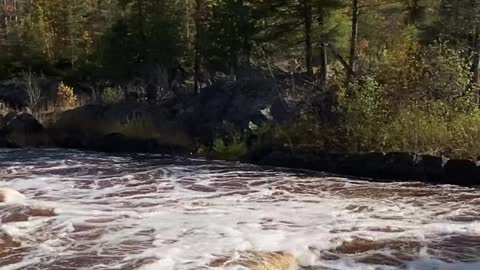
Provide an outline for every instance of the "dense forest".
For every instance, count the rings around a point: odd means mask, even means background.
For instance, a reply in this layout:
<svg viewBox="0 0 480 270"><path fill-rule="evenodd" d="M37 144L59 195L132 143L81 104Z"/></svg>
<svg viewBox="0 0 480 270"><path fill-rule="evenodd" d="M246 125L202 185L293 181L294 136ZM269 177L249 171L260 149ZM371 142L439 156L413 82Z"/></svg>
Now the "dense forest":
<svg viewBox="0 0 480 270"><path fill-rule="evenodd" d="M302 92L301 100L312 100L313 108L302 112L302 119L294 129L305 136L291 135L300 143L309 143L331 147L346 148L350 151L381 150L396 151L401 150L449 155L480 156L480 145L476 142L480 134L479 89L480 35L480 0L196 0L2 0L0 4L0 79L21 78L31 83L42 76L58 78L66 83L59 87L69 99L75 101L70 85L88 81L99 95L110 101L125 98L125 90L144 93L148 101L156 101L167 92L183 90L194 95L215 81L259 77L278 79L292 77L311 90ZM313 98L321 93L329 93L336 100L329 109L340 115L332 125L319 114ZM41 94L28 95L33 108Z"/></svg>

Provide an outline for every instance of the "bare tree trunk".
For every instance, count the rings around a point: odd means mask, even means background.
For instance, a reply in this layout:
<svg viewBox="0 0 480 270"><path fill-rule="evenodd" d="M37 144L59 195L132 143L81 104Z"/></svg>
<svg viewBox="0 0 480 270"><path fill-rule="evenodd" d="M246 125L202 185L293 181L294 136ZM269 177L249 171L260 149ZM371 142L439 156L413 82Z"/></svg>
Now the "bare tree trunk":
<svg viewBox="0 0 480 270"><path fill-rule="evenodd" d="M356 71L357 50L358 38L358 26L360 7L359 0L352 0L352 21L351 42L350 46L349 65L349 71L347 71L347 82L350 82L352 76L354 75L351 73Z"/></svg>
<svg viewBox="0 0 480 270"><path fill-rule="evenodd" d="M416 26L419 19L420 13L420 9L418 1L420 0L413 0L413 2L412 4L408 3L409 15L408 24L411 25Z"/></svg>
<svg viewBox="0 0 480 270"><path fill-rule="evenodd" d="M324 42L322 42L321 47L321 52L320 75L320 85L323 90L324 90L327 88L328 84L328 61L327 44Z"/></svg>
<svg viewBox="0 0 480 270"><path fill-rule="evenodd" d="M185 24L186 38L189 45L190 43L190 17L189 0L185 0ZM190 45L189 48L190 50Z"/></svg>
<svg viewBox="0 0 480 270"><path fill-rule="evenodd" d="M474 34L475 35L473 43L474 44L474 48L472 66L472 83L478 87L480 87L480 82L479 78L480 74L480 39L480 35L478 27L475 27ZM479 94L480 96L480 91Z"/></svg>
<svg viewBox="0 0 480 270"><path fill-rule="evenodd" d="M305 36L305 57L306 57L305 61L307 73L310 77L313 77L313 70L312 61L313 57L312 46L312 5L311 0L304 0L304 14Z"/></svg>
<svg viewBox="0 0 480 270"><path fill-rule="evenodd" d="M203 20L205 11L204 0L196 0L195 23L196 32L195 39L195 48L194 71L194 89L196 94L198 94L200 90L200 82L201 70L202 54L201 50L202 46L204 33L204 29Z"/></svg>
<svg viewBox="0 0 480 270"><path fill-rule="evenodd" d="M320 74L319 72L320 87L325 91L328 85L328 53L327 48L328 46L327 39L326 35L321 35L321 41L320 62ZM324 23L323 10L318 11L320 15L318 18L318 22L321 30L325 29L324 28Z"/></svg>

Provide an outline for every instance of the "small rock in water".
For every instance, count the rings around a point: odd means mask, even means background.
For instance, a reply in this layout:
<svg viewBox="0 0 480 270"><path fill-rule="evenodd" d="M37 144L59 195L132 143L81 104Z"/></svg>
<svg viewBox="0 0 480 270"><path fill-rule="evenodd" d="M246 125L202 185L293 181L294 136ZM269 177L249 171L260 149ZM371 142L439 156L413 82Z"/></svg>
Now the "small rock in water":
<svg viewBox="0 0 480 270"><path fill-rule="evenodd" d="M221 258L213 261L209 264L210 267L224 269L238 269L240 266L242 269L257 270L296 270L300 268L296 259L293 255L287 253L281 252L271 252L251 251L238 253L234 256Z"/></svg>
<svg viewBox="0 0 480 270"><path fill-rule="evenodd" d="M1 256L6 253L7 253L7 251L13 248L19 247L20 245L20 243L16 242L11 236L5 233L0 231L0 256Z"/></svg>
<svg viewBox="0 0 480 270"><path fill-rule="evenodd" d="M21 202L25 200L25 196L19 192L13 189L9 188L0 188L0 203L6 203L8 204L13 203L17 203Z"/></svg>

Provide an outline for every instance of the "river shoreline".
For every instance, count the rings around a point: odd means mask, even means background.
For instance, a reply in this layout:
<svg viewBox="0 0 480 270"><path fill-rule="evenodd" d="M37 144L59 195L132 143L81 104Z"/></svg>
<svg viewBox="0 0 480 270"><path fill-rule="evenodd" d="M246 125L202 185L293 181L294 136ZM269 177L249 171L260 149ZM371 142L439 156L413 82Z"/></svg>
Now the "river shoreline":
<svg viewBox="0 0 480 270"><path fill-rule="evenodd" d="M470 187L475 187L480 186L480 167L475 161L466 159L450 159L439 156L400 152L380 153L376 152L364 153L330 153L322 151L317 151L313 149L294 151L283 149L271 151L248 162L256 164L297 169L305 169L359 177L369 178L371 180L387 182L398 181L415 181L436 184L449 184Z"/></svg>
<svg viewBox="0 0 480 270"><path fill-rule="evenodd" d="M361 153L330 153L310 147L305 149L293 150L283 147L274 147L265 151L250 154L243 158L231 160L256 165L295 169L301 169L364 178L376 182L421 182L435 184L448 184L469 187L480 187L480 166L477 161L466 159L450 159L439 156L400 152L381 153L377 152ZM202 155L193 154L181 149L153 144L149 141L133 140L129 143L126 137L122 137L123 143L110 148L103 145L96 145L92 147L58 147L65 149L74 149L110 153L146 153L209 158Z"/></svg>
<svg viewBox="0 0 480 270"><path fill-rule="evenodd" d="M213 155L214 159L225 159L260 165L298 169L304 169L357 177L363 177L375 181L400 181L404 182L415 181L437 184L449 184L470 187L480 186L480 166L477 160L469 159L450 159L442 156L428 155L418 153L396 152L336 153L315 145L302 145L254 144L250 145L245 143L240 151L226 155ZM32 116L27 114L21 114L13 118L0 132L0 147L10 148L21 147L41 147L87 150L110 153L156 153L185 156L195 156L212 158L209 148L197 143L198 137L186 132L174 125L159 133L161 138L153 138L148 132L144 139L140 137L136 129L131 130L134 135L127 135L123 132L101 133L78 124L86 117L84 113L79 113L79 119L68 117L62 121L68 123L67 129L64 125L58 124L52 127L45 127ZM109 121L98 122L91 119L88 121L100 125L107 125ZM219 151L229 152L228 148ZM203 147L208 151L199 151ZM129 110L119 110L123 112Z"/></svg>

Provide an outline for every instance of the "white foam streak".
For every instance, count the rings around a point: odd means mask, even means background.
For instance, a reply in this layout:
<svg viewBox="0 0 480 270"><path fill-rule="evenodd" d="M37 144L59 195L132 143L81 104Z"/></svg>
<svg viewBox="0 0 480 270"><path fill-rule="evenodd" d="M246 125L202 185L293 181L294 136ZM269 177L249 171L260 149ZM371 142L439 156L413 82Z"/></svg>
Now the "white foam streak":
<svg viewBox="0 0 480 270"><path fill-rule="evenodd" d="M0 266L1 270L20 269L29 265L41 269L60 269L57 263L63 266L73 258L79 259L74 267L64 269L98 269L185 270L208 269L209 262L241 251L284 251L294 255L302 267L329 267L333 269L374 270L398 269L399 265L389 266L360 260L358 254L332 254L342 243L360 238L381 243L393 243L401 241L418 243L420 250L403 252L413 258L400 262L405 270L467 270L480 269L480 256L467 262L455 250L441 251L438 246L451 237L474 237L480 235L480 212L476 190L449 186L430 187L418 184L368 183L343 178L259 168L240 164L214 163L197 160L185 160L155 156L123 156L113 157L99 154L50 150L46 155L35 151L22 154L15 160L13 152L0 152L0 166L4 165L11 173L0 179L0 185L18 190L28 196L25 205L55 209L56 217L32 217L27 221L2 224L0 230L21 239L22 245L28 248L20 262ZM381 246L361 253L366 256L378 253L393 257L395 246ZM444 259L448 254L454 254L452 258ZM476 248L480 241L470 244ZM337 257L326 258L329 254Z"/></svg>

